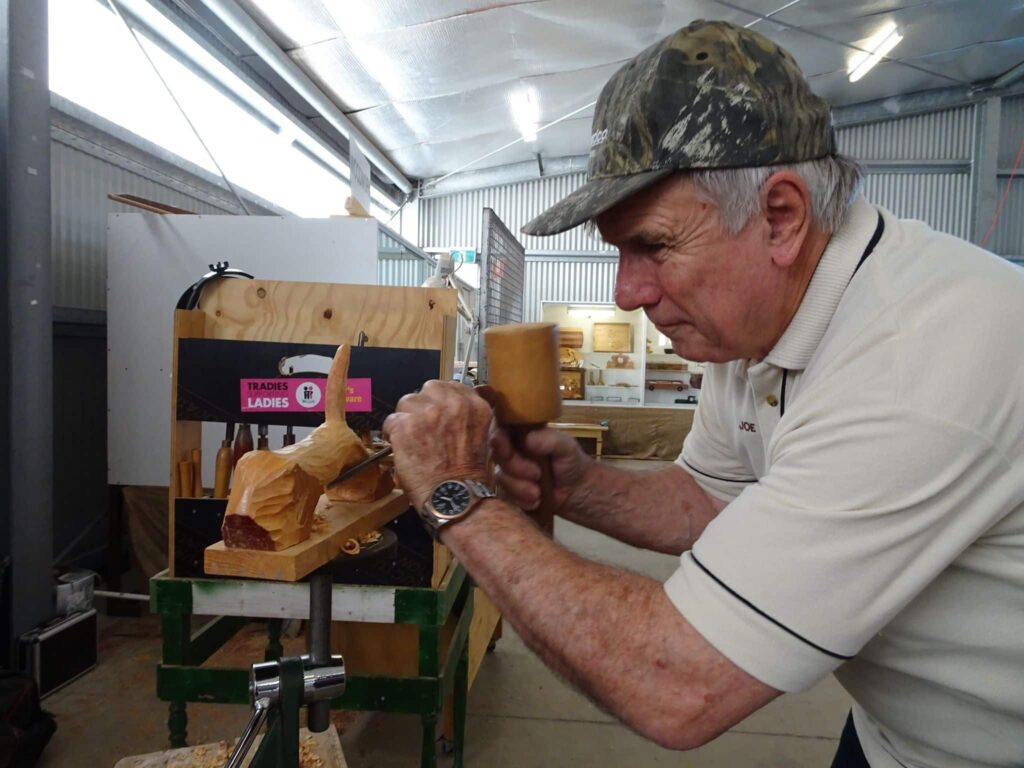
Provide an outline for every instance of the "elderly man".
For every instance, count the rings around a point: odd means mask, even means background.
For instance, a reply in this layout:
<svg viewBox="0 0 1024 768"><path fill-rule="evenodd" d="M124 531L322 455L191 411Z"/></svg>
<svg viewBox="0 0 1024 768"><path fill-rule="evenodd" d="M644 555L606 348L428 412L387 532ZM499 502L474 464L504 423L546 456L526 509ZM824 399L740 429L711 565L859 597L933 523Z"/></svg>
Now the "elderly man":
<svg viewBox="0 0 1024 768"><path fill-rule="evenodd" d="M684 749L703 744L781 694L805 689L833 671L855 701L834 766L1007 766L1024 764L1024 359L1019 334L1024 324L1024 274L1000 259L917 222L900 220L860 198L858 166L836 155L828 105L813 94L789 54L756 33L718 22L696 22L639 54L612 77L597 102L587 184L525 227L530 234L551 234L590 220L620 253L615 302L626 310L641 308L684 358L709 362L699 406L677 464L657 471L631 474L587 459L570 439L548 429L531 435L523 455L497 430L491 438L504 498L492 498L484 485L492 414L483 397L457 385L432 382L387 420L399 474L429 527L440 535L527 643L546 663L635 730L666 747ZM580 558L544 537L524 513L538 501L538 459L552 460L560 516L637 546L681 555L680 567L665 584Z"/></svg>

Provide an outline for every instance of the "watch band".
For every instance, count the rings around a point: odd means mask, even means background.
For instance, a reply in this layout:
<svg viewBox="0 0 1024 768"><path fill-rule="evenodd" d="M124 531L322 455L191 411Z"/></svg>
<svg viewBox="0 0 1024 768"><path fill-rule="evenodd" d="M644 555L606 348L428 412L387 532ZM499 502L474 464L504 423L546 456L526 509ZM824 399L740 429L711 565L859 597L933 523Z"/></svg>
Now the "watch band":
<svg viewBox="0 0 1024 768"><path fill-rule="evenodd" d="M473 505L487 498L497 498L497 493L489 488L486 484L475 480L467 479L462 481L467 485L476 498Z"/></svg>

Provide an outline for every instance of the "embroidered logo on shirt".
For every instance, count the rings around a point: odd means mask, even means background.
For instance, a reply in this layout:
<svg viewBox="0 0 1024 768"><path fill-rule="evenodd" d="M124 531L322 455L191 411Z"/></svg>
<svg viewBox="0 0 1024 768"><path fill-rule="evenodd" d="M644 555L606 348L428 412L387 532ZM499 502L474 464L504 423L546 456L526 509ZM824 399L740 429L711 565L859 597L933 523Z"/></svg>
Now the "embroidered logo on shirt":
<svg viewBox="0 0 1024 768"><path fill-rule="evenodd" d="M753 423L745 421L739 422L739 430L752 433L757 433L756 425Z"/></svg>

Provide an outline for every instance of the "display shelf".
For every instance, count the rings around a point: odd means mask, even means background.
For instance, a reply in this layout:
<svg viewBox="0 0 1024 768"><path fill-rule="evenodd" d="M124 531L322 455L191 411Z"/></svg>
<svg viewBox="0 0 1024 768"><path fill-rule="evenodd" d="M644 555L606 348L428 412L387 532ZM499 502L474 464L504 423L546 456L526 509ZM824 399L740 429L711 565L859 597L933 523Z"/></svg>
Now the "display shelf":
<svg viewBox="0 0 1024 768"><path fill-rule="evenodd" d="M583 360L584 377L594 375L600 370L603 384L585 383L583 400L564 400L565 405L597 405L613 407L641 407L692 408L695 404L671 402L680 397L699 396L699 391L687 386L691 375L703 373L703 365L685 360L663 344L655 347L655 343L665 341L641 311L625 312L610 304L577 304L569 302L542 302L542 320L557 324L573 342L573 348ZM632 329L632 351L625 353L633 364L632 368L608 367L608 363L619 353L594 351L594 323L629 325ZM672 388L649 390L646 383L651 380L678 381L684 386L683 392ZM668 370L648 367L648 363L668 363L685 366L684 370ZM620 402L595 398L622 397Z"/></svg>

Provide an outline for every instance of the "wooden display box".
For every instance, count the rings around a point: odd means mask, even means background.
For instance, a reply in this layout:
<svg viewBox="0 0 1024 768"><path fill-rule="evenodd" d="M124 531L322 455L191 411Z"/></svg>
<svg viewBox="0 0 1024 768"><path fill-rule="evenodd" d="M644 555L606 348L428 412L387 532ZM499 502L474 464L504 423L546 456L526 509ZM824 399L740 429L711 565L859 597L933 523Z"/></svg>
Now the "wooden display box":
<svg viewBox="0 0 1024 768"><path fill-rule="evenodd" d="M569 367L561 367L559 374L559 381L561 397L564 400L581 400L585 399L585 378L586 370L581 368Z"/></svg>
<svg viewBox="0 0 1024 768"><path fill-rule="evenodd" d="M604 323L594 322L593 327L593 352L629 353L633 351L633 328L631 323Z"/></svg>
<svg viewBox="0 0 1024 768"><path fill-rule="evenodd" d="M578 328L560 327L558 332L559 336L559 346L562 347L576 349L582 349L584 342L584 334L582 329Z"/></svg>

